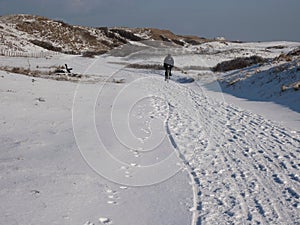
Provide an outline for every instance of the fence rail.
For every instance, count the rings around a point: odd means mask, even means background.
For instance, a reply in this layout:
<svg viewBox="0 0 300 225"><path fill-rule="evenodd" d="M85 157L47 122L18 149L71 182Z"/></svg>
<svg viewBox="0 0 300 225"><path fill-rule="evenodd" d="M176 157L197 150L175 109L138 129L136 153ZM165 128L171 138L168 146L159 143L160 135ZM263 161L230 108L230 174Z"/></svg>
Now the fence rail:
<svg viewBox="0 0 300 225"><path fill-rule="evenodd" d="M17 57L22 57L39 58L43 58L58 55L62 53L50 51L48 52L26 52L14 51L2 49L0 49L0 56Z"/></svg>

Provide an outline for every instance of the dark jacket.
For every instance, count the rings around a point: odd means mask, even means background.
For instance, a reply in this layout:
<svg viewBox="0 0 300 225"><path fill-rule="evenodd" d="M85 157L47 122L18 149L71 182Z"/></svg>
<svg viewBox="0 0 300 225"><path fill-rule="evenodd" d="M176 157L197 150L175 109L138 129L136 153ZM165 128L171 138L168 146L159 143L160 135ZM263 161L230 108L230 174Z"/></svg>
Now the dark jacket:
<svg viewBox="0 0 300 225"><path fill-rule="evenodd" d="M164 60L164 64L171 65L173 68L174 64L174 60L170 54L166 56Z"/></svg>

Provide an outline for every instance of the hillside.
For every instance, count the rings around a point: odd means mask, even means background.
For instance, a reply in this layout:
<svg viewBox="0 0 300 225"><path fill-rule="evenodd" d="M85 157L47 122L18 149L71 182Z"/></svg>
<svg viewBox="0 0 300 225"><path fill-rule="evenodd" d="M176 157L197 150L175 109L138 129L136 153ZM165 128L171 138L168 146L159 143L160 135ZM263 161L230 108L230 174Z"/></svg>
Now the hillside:
<svg viewBox="0 0 300 225"><path fill-rule="evenodd" d="M286 54L282 54L275 58L264 63L256 64L240 69L233 70L222 74L219 80L223 91L241 98L247 99L251 101L271 101L284 106L288 107L296 112L300 112L299 98L300 94L299 90L300 86L300 48L295 48L295 49ZM244 60L248 58L238 58L238 59L226 62L229 66L233 65L238 66L237 61L242 65ZM217 66L223 65L222 63Z"/></svg>
<svg viewBox="0 0 300 225"><path fill-rule="evenodd" d="M209 41L205 39L191 36L179 36L174 34L170 31L151 28L127 28L89 27L71 25L62 21L52 20L44 17L31 15L20 15L0 16L0 32L1 50L17 51L24 52L49 50L59 52L71 54L81 54L85 52L93 52L96 54L104 53L116 47L135 41L156 40L168 42L173 45L183 46L190 44L194 45Z"/></svg>

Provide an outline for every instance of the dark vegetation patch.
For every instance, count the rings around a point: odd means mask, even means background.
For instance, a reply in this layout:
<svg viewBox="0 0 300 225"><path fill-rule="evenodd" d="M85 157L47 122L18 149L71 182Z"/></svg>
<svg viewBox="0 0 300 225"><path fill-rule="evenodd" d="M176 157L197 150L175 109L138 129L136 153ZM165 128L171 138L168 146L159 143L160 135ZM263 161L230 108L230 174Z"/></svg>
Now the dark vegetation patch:
<svg viewBox="0 0 300 225"><path fill-rule="evenodd" d="M273 59L275 60L272 61L277 62L284 61L291 62L293 60L292 57L286 54L281 54L277 57Z"/></svg>
<svg viewBox="0 0 300 225"><path fill-rule="evenodd" d="M288 53L287 55L290 56L300 56L300 47L299 47L297 48L296 48Z"/></svg>
<svg viewBox="0 0 300 225"><path fill-rule="evenodd" d="M71 81L76 82L80 80L83 76L79 74L66 73L62 68L64 67L57 67L47 71L46 70L40 71L42 70L32 70L28 68L27 69L22 67L14 67L2 66L0 69L1 70L12 73L20 74L33 77L37 77L55 80L62 81Z"/></svg>
<svg viewBox="0 0 300 225"><path fill-rule="evenodd" d="M109 30L111 31L118 34L122 37L129 40L134 41L142 41L143 39L137 36L133 33L129 31L122 29L113 29Z"/></svg>
<svg viewBox="0 0 300 225"><path fill-rule="evenodd" d="M60 47L56 47L51 44L51 43L45 41L33 40L29 41L32 43L33 43L33 44L48 50L58 52L62 52L62 48Z"/></svg>
<svg viewBox="0 0 300 225"><path fill-rule="evenodd" d="M180 40L174 39L172 41L176 44L182 46L186 45L184 44L186 43Z"/></svg>
<svg viewBox="0 0 300 225"><path fill-rule="evenodd" d="M270 46L265 49L269 49L267 50L271 49L283 49L287 47L282 45L278 45L276 46Z"/></svg>
<svg viewBox="0 0 300 225"><path fill-rule="evenodd" d="M82 53L82 57L93 58L98 55L101 55L106 53L108 51L102 50L104 51L86 51Z"/></svg>
<svg viewBox="0 0 300 225"><path fill-rule="evenodd" d="M299 58L300 54L300 47L296 48L290 51L289 53L285 54L283 53L278 56L279 57L274 58L275 63L276 62L285 61L290 62L294 60L295 58Z"/></svg>
<svg viewBox="0 0 300 225"><path fill-rule="evenodd" d="M233 70L240 69L251 66L252 65L258 64L262 64L266 62L267 60L259 56L252 56L250 57L241 57L228 61L222 62L218 64L213 68L212 67L212 71L217 72L224 72Z"/></svg>
<svg viewBox="0 0 300 225"><path fill-rule="evenodd" d="M163 65L157 64L130 64L125 67L129 68L140 69L155 70L164 70L164 69Z"/></svg>

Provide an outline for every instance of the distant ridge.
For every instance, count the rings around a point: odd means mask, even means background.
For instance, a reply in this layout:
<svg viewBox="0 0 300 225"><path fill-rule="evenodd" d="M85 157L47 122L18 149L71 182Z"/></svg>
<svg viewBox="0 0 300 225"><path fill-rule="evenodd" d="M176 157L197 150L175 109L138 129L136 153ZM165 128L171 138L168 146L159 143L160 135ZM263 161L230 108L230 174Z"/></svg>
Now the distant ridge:
<svg viewBox="0 0 300 225"><path fill-rule="evenodd" d="M88 52L96 54L101 54L120 46L132 42L137 42L149 40L163 41L176 46L197 45L210 40L201 37L176 35L170 31L151 28L125 28L89 27L73 25L68 24L62 21L54 20L40 16L21 14L14 15L2 16L0 18L0 38L1 44L0 48L6 50L25 52L40 51L52 51L70 54L82 54Z"/></svg>

